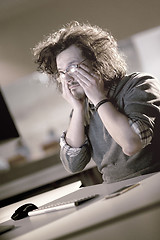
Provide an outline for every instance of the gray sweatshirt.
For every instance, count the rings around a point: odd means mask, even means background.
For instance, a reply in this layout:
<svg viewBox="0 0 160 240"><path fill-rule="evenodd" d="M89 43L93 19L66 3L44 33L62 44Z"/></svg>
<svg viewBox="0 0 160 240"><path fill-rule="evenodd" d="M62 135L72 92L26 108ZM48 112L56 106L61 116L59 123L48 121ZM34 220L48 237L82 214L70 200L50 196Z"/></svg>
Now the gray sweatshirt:
<svg viewBox="0 0 160 240"><path fill-rule="evenodd" d="M148 126L153 132L152 141L139 152L132 156L128 156L124 154L121 147L114 140L110 135L104 126L97 112L93 110L91 111L90 122L86 129L87 140L81 148L73 149L65 142L65 134L62 135L61 140L61 146L60 157L64 166L68 171L73 173L82 171L91 159L95 162L99 170L102 174L103 180L108 183L116 182L133 177L144 174L160 171L160 150L159 152L160 144L160 81L149 75L141 73L134 73L125 77L119 81L114 92L111 99L112 103L117 109L120 112L126 115L133 122L138 120Z"/></svg>

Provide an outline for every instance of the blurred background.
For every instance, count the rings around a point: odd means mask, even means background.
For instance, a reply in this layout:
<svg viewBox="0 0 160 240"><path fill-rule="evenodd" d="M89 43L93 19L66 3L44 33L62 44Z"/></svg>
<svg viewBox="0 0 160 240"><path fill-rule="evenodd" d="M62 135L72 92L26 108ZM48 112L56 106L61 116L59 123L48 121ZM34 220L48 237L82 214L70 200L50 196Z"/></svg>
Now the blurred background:
<svg viewBox="0 0 160 240"><path fill-rule="evenodd" d="M59 138L63 130L65 130L68 124L70 110L70 106L63 100L53 85L48 85L46 75L37 73L31 50L45 36L58 29L64 24L72 20L76 20L82 22L88 21L92 24L98 25L103 28L107 28L114 36L117 40L120 48L126 55L128 64L128 72L139 71L148 72L160 79L160 73L159 69L160 63L160 19L159 14L160 4L160 0L141 0L137 1L129 0L97 0L29 0L0 0L0 87L21 137L20 138L0 145L0 165L1 169L10 168L19 164L36 161L55 154L59 151Z"/></svg>

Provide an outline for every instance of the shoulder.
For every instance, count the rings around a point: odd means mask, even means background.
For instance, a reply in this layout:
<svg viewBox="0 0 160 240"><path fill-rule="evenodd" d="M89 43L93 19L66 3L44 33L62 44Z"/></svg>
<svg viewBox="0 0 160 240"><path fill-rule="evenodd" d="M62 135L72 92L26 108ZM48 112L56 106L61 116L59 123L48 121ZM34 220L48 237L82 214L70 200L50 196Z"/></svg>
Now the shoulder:
<svg viewBox="0 0 160 240"><path fill-rule="evenodd" d="M135 72L135 73L130 74L125 76L121 81L122 85L124 80L125 85L131 86L133 87L139 85L137 86L143 85L144 85L144 84L149 86L151 83L151 85L156 84L154 85L160 86L160 80L157 79L157 78L150 74L146 73Z"/></svg>
<svg viewBox="0 0 160 240"><path fill-rule="evenodd" d="M126 76L121 80L119 81L114 97L115 101L122 107L125 108L129 106L132 110L137 111L140 107L144 112L147 111L143 109L149 109L153 108L158 109L159 112L160 110L160 80L157 79L153 76L149 74L136 72Z"/></svg>
<svg viewBox="0 0 160 240"><path fill-rule="evenodd" d="M150 74L146 73L135 72L125 76L124 78L119 81L117 87L116 91L117 93L120 92L126 93L137 89L145 90L149 89L152 91L156 91L156 88L160 93L160 80L157 79L157 78Z"/></svg>

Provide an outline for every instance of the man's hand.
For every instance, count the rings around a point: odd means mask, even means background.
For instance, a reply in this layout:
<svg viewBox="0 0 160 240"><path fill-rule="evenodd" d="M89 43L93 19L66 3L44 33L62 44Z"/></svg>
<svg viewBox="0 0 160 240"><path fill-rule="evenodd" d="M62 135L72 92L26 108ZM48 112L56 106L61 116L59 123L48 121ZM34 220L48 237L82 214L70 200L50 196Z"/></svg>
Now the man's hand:
<svg viewBox="0 0 160 240"><path fill-rule="evenodd" d="M68 85L67 81L64 79L63 78L61 82L62 84L62 95L65 100L70 104L73 109L80 108L82 108L83 107L84 99L79 100L74 97L69 88Z"/></svg>
<svg viewBox="0 0 160 240"><path fill-rule="evenodd" d="M100 101L105 98L106 98L105 94L104 85L103 81L100 78L100 77L94 74L92 74L90 70L86 65L82 64L80 64L82 65L78 68L76 70L72 75L76 81L80 84L84 91L88 99L95 105Z"/></svg>

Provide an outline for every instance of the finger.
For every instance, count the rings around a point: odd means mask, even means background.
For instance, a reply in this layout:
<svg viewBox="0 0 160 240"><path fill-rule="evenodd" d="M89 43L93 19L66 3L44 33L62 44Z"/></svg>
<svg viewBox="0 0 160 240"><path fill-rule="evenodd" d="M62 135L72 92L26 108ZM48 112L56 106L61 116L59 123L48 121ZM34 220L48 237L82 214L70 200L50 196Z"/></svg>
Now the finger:
<svg viewBox="0 0 160 240"><path fill-rule="evenodd" d="M81 73L81 75L82 75L91 82L94 82L98 80L99 79L99 75L89 69L86 65L83 65L77 69L77 73Z"/></svg>
<svg viewBox="0 0 160 240"><path fill-rule="evenodd" d="M77 68L75 72L75 73L79 73L83 76L89 80L92 76L91 77L91 72L88 67L84 67L84 65L82 69L82 67Z"/></svg>
<svg viewBox="0 0 160 240"><path fill-rule="evenodd" d="M91 72L90 68L86 65L85 64L81 64L78 68L79 70L81 68L82 69L89 73L90 72Z"/></svg>
<svg viewBox="0 0 160 240"><path fill-rule="evenodd" d="M77 72L76 74L75 72L74 79L82 86L90 86L90 82L88 78L83 75L79 72Z"/></svg>
<svg viewBox="0 0 160 240"><path fill-rule="evenodd" d="M81 68L82 69L92 76L98 78L98 74L97 74L87 66L85 64L81 64L79 68L80 69Z"/></svg>
<svg viewBox="0 0 160 240"><path fill-rule="evenodd" d="M97 77L94 73L90 73L89 71L89 73L84 70L79 68L80 69L76 69L78 70L74 72L74 78L78 81L80 81L87 85L88 87L92 85L95 85L98 79L99 78L95 78Z"/></svg>
<svg viewBox="0 0 160 240"><path fill-rule="evenodd" d="M81 68L83 69L87 72L93 77L97 79L101 78L100 77L99 74L92 70L87 66L85 64L81 64L80 67Z"/></svg>
<svg viewBox="0 0 160 240"><path fill-rule="evenodd" d="M78 76L77 77L77 81L83 89L85 92L86 92L88 88L91 88L92 83L85 78L81 76L82 77Z"/></svg>
<svg viewBox="0 0 160 240"><path fill-rule="evenodd" d="M66 96L70 94L70 89L69 91L68 84L67 85L66 81L62 80L62 90L63 96Z"/></svg>
<svg viewBox="0 0 160 240"><path fill-rule="evenodd" d="M61 79L62 87L63 92L64 92L66 88L65 83L65 82L66 81L62 80Z"/></svg>

